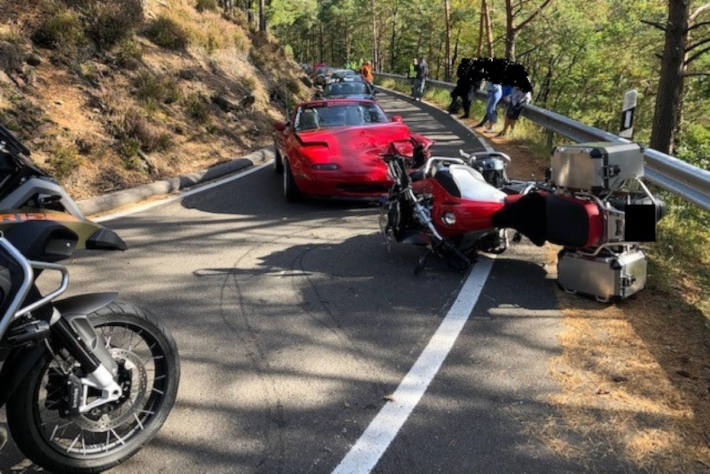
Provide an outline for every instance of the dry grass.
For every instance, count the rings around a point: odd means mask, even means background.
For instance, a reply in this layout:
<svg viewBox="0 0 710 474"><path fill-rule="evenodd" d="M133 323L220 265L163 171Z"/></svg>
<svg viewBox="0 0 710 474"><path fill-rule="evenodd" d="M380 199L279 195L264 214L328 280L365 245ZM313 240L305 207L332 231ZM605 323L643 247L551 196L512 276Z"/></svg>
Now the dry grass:
<svg viewBox="0 0 710 474"><path fill-rule="evenodd" d="M668 294L650 289L625 302L607 306L559 292L559 301L564 317L563 330L558 337L563 354L549 363L551 372L561 390L550 397L550 402L559 409L562 417L545 425L538 434L555 453L583 463L590 453L608 453L619 459L626 459L634 468L659 472L691 472L710 468L710 451L708 433L710 422L710 342L702 314L692 306L675 304ZM550 249L550 263L553 267L557 250ZM577 440L572 446L568 443L569 438Z"/></svg>

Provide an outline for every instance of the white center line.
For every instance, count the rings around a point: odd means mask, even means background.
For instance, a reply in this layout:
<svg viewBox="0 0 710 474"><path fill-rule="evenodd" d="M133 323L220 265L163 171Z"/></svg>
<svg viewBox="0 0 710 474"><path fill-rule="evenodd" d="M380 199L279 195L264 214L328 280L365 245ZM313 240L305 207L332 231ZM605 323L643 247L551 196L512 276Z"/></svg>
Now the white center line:
<svg viewBox="0 0 710 474"><path fill-rule="evenodd" d="M392 395L393 401L387 402L333 472L333 474L365 474L371 471L385 452L424 394L450 351L474 308L488 277L494 261L487 258L479 258L463 285L455 301L430 341Z"/></svg>

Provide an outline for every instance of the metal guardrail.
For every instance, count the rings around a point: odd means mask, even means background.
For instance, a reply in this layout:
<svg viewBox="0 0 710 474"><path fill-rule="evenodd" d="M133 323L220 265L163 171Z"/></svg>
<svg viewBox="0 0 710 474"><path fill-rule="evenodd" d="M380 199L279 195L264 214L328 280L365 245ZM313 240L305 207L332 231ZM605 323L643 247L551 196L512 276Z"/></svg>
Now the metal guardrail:
<svg viewBox="0 0 710 474"><path fill-rule="evenodd" d="M679 159L647 147L644 151L645 163L645 177L651 182L710 211L710 171L704 170ZM547 129L578 142L604 141L615 142L627 142L629 141L606 131L587 125L551 111L529 104L525 104L522 114L531 121ZM455 84L431 79L428 84L435 87L450 90L454 88ZM386 73L374 73L378 77L403 81L409 80L406 76ZM478 97L484 99L488 96L482 91L478 91Z"/></svg>

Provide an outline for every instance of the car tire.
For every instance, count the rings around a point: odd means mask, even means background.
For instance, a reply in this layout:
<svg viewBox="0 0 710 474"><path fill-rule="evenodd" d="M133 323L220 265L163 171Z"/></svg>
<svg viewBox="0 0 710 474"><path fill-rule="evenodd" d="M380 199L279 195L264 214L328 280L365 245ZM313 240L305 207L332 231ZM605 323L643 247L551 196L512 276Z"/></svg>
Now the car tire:
<svg viewBox="0 0 710 474"><path fill-rule="evenodd" d="M296 184L288 162L287 160L282 160L283 166L283 190L285 198L289 202L295 202L301 199L301 193Z"/></svg>
<svg viewBox="0 0 710 474"><path fill-rule="evenodd" d="M275 154L273 162L273 169L276 174L282 174L284 170L283 159L279 150L277 146L275 144L274 146Z"/></svg>

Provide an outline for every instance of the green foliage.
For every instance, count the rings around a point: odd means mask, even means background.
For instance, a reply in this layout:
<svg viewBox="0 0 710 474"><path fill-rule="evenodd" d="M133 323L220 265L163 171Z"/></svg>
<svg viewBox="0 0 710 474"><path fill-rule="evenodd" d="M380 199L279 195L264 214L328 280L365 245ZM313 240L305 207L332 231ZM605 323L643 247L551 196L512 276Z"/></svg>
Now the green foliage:
<svg viewBox="0 0 710 474"><path fill-rule="evenodd" d="M84 16L86 25L85 32L93 40L99 49L104 49L112 46L125 38L129 38L143 21L143 11L142 0L102 0L92 2L85 11Z"/></svg>
<svg viewBox="0 0 710 474"><path fill-rule="evenodd" d="M181 95L179 86L175 79L169 75L154 75L148 72L143 72L137 76L134 82L136 89L136 98L147 105L168 104L173 103L179 100Z"/></svg>
<svg viewBox="0 0 710 474"><path fill-rule="evenodd" d="M196 10L200 12L207 11L218 11L218 5L217 0L197 0L195 6Z"/></svg>
<svg viewBox="0 0 710 474"><path fill-rule="evenodd" d="M75 10L63 9L49 15L32 35L32 39L37 45L52 49L56 49L65 52L71 52L82 46L87 45L87 39L85 35L79 14Z"/></svg>
<svg viewBox="0 0 710 474"><path fill-rule="evenodd" d="M154 21L149 26L145 33L152 42L161 47L173 50L184 50L187 46L189 42L189 36L187 31L175 21L165 16L160 16Z"/></svg>
<svg viewBox="0 0 710 474"><path fill-rule="evenodd" d="M56 178L62 179L67 177L82 164L82 160L75 145L71 145L59 144L55 149L50 151L50 155L48 163L53 169L53 173Z"/></svg>

